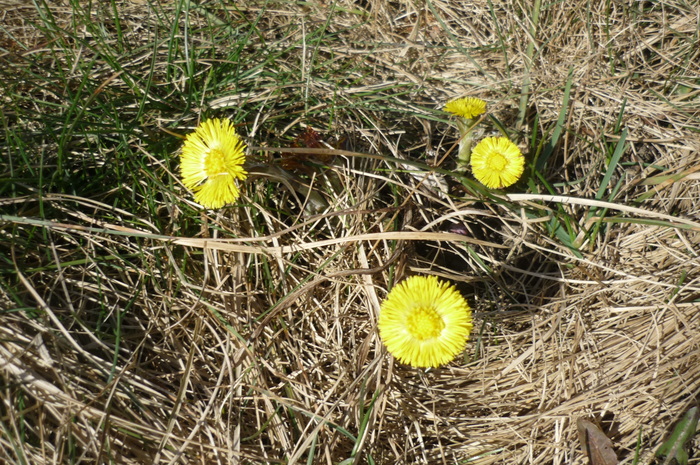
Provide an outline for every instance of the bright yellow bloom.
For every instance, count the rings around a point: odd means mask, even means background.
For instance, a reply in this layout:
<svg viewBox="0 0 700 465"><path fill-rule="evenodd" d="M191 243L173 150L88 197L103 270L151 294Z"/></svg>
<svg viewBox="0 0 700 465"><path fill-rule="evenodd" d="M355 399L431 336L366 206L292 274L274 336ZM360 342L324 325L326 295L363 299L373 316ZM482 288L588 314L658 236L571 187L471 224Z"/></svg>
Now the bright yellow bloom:
<svg viewBox="0 0 700 465"><path fill-rule="evenodd" d="M444 109L446 111L467 119L472 119L482 114L486 111L486 102L480 99L473 97L467 97L463 98L457 99L447 103Z"/></svg>
<svg viewBox="0 0 700 465"><path fill-rule="evenodd" d="M470 162L473 173L476 179L489 188L503 188L511 185L518 181L524 171L524 158L519 148L506 137L487 137L478 143L472 150Z"/></svg>
<svg viewBox="0 0 700 465"><path fill-rule="evenodd" d="M243 167L245 160L244 152L246 147L237 134L234 126L229 119L211 119L201 123L194 132L186 136L181 155L181 174L184 185L195 193L195 201L207 208L219 208L236 200L239 196L239 190L235 180L243 180L247 177L247 173Z"/></svg>
<svg viewBox="0 0 700 465"><path fill-rule="evenodd" d="M434 276L413 276L401 282L393 288L381 306L378 324L380 337L391 354L401 362L416 367L436 367L449 362L463 350L473 327L470 306L453 285L440 281Z"/></svg>

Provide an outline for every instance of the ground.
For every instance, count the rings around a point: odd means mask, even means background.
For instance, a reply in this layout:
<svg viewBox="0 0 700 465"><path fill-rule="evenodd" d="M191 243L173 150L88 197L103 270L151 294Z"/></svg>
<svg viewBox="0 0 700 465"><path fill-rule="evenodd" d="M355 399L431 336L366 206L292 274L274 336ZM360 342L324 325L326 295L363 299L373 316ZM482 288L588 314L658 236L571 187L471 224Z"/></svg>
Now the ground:
<svg viewBox="0 0 700 465"><path fill-rule="evenodd" d="M587 419L609 438L620 463L649 463L683 414L697 404L700 385L699 169L700 163L700 6L686 1L525 2L521 1L210 1L2 2L0 17L0 119L2 126L0 169L0 457L5 463L408 464L589 464L579 440L577 420ZM396 283L412 275L434 275L455 285L473 310L474 328L463 353L445 366L421 370L395 361L378 336L377 320L383 299ZM235 202L216 210L201 207L179 177L182 139L207 118L230 118L245 143L248 175ZM506 189L487 189L455 163L460 139L456 118L443 110L447 101L468 95L488 103L474 136L508 136L524 153L527 167L520 181ZM684 447L696 464L698 440L694 435Z"/></svg>

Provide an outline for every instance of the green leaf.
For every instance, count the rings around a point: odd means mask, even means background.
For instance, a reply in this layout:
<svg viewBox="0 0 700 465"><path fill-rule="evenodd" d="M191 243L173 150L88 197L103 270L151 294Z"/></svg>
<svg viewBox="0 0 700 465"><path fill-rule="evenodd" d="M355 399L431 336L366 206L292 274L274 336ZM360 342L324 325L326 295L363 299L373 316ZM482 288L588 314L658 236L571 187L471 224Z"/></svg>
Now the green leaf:
<svg viewBox="0 0 700 465"><path fill-rule="evenodd" d="M659 448L656 453L656 457L667 457L664 464L668 464L674 457L679 465L687 465L688 461L688 454L685 449L685 445L692 437L695 434L700 413L697 406L688 410L683 418L675 427L670 437Z"/></svg>

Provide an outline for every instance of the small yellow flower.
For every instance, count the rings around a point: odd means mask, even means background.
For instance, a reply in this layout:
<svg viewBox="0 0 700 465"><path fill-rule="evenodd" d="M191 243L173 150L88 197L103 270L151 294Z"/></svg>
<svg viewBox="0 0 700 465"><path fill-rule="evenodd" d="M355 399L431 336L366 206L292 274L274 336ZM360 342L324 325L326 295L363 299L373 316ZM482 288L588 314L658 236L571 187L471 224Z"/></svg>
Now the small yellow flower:
<svg viewBox="0 0 700 465"><path fill-rule="evenodd" d="M489 188L503 188L511 185L518 181L524 171L524 158L519 148L506 137L487 137L478 143L472 150L470 162L473 173L476 179Z"/></svg>
<svg viewBox="0 0 700 465"><path fill-rule="evenodd" d="M473 97L465 97L448 102L445 107L445 111L449 112L461 117L468 119L472 119L482 114L486 111L486 102L480 99Z"/></svg>
<svg viewBox="0 0 700 465"><path fill-rule="evenodd" d="M380 337L391 354L401 362L416 367L435 367L449 362L463 350L473 327L470 306L453 285L440 281L434 276L413 276L401 282L393 288L381 306L378 324Z"/></svg>
<svg viewBox="0 0 700 465"><path fill-rule="evenodd" d="M235 180L243 180L247 177L247 173L243 167L245 160L245 145L239 137L231 121L227 119L211 119L201 123L194 132L186 136L181 155L181 174L184 185L195 193L195 201L207 208L219 208L236 200L239 196L239 190Z"/></svg>

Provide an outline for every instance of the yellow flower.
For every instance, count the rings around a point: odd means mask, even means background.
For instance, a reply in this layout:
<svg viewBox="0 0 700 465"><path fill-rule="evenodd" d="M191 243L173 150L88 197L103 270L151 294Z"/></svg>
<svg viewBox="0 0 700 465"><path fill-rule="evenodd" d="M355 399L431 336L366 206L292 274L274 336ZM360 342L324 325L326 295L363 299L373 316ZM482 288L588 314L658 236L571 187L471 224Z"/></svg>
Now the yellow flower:
<svg viewBox="0 0 700 465"><path fill-rule="evenodd" d="M448 102L445 107L445 111L449 112L461 117L468 119L472 119L482 114L486 111L486 102L480 99L473 97L465 97Z"/></svg>
<svg viewBox="0 0 700 465"><path fill-rule="evenodd" d="M434 276L413 276L401 282L393 288L381 306L378 324L380 337L391 354L401 362L416 367L435 367L449 362L463 350L473 326L470 307L453 285L440 281Z"/></svg>
<svg viewBox="0 0 700 465"><path fill-rule="evenodd" d="M243 167L245 160L245 145L239 137L231 121L227 119L211 119L201 123L194 132L186 136L181 155L181 174L184 185L195 193L195 201L207 208L219 208L236 200L239 196L239 190L235 180L243 180L247 177L247 173Z"/></svg>
<svg viewBox="0 0 700 465"><path fill-rule="evenodd" d="M478 181L490 188L500 188L507 187L518 181L524 170L524 158L519 148L506 137L487 137L478 143L472 151L470 161L473 174Z"/></svg>

